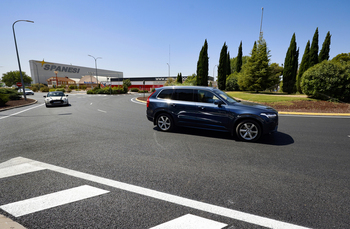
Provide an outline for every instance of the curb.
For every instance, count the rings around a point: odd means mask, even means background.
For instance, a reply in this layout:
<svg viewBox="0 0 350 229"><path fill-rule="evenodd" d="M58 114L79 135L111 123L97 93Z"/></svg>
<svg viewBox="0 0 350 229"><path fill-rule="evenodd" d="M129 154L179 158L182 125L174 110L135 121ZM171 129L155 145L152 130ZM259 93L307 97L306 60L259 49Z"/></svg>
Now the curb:
<svg viewBox="0 0 350 229"><path fill-rule="evenodd" d="M26 104L16 106L7 108L0 108L0 112L3 111L4 111L17 108L27 106L32 105L38 102L36 99L34 102Z"/></svg>
<svg viewBox="0 0 350 229"><path fill-rule="evenodd" d="M7 217L3 216L5 215L0 215L0 228L3 229L24 229L26 228L16 222Z"/></svg>

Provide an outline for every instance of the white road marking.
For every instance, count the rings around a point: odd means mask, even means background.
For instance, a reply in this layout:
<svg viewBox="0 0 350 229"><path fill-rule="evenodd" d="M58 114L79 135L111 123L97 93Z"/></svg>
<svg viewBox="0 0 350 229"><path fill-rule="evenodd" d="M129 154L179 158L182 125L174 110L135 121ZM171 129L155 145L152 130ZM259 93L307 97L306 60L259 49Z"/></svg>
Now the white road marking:
<svg viewBox="0 0 350 229"><path fill-rule="evenodd" d="M228 225L226 224L208 219L203 218L195 215L188 214L167 222L151 228L149 229L199 229L197 228L204 229L221 229L226 226Z"/></svg>
<svg viewBox="0 0 350 229"><path fill-rule="evenodd" d="M33 198L4 205L0 206L0 208L14 216L18 217L29 214L48 209L62 205L93 197L104 194L110 192L105 190L86 185L77 187L65 190Z"/></svg>
<svg viewBox="0 0 350 229"><path fill-rule="evenodd" d="M146 105L146 103L144 102L140 102L135 99L137 98L132 98L131 101L138 104Z"/></svg>
<svg viewBox="0 0 350 229"><path fill-rule="evenodd" d="M198 201L178 196L157 191L150 189L137 186L101 177L77 171L41 162L21 157L17 157L0 164L0 168L23 163L28 163L32 165L75 177L102 184L115 188L131 192L175 204L222 216L269 228L280 229L306 229L306 227L296 225L280 221L243 212Z"/></svg>
<svg viewBox="0 0 350 229"><path fill-rule="evenodd" d="M40 105L28 108L28 109L23 110L19 112L14 113L6 116L0 117L0 121L2 119L9 118L9 117L17 115L24 112L28 111L32 109L37 108L44 105L45 104L40 104Z"/></svg>
<svg viewBox="0 0 350 229"><path fill-rule="evenodd" d="M108 112L98 109L98 111L105 113L106 113Z"/></svg>
<svg viewBox="0 0 350 229"><path fill-rule="evenodd" d="M0 170L0 179L2 178L14 176L37 171L44 170L44 168L31 165L32 164L25 163L23 164L15 165L10 167L2 168Z"/></svg>

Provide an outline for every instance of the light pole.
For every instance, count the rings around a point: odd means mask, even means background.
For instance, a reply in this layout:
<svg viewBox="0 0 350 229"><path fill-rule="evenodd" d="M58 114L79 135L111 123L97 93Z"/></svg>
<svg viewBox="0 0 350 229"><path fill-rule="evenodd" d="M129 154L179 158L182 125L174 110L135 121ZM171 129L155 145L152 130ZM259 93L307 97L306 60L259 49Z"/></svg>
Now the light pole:
<svg viewBox="0 0 350 229"><path fill-rule="evenodd" d="M57 75L58 71L54 71L54 72L56 75L56 90L58 87L58 79Z"/></svg>
<svg viewBox="0 0 350 229"><path fill-rule="evenodd" d="M87 55L89 56L93 58L94 58L95 62L96 76L98 88L100 88L100 86L98 82L97 67L97 59L102 59L102 57L99 57L95 58L95 57L91 55Z"/></svg>
<svg viewBox="0 0 350 229"><path fill-rule="evenodd" d="M168 67L168 76L170 79L170 65L171 64L167 63Z"/></svg>
<svg viewBox="0 0 350 229"><path fill-rule="evenodd" d="M20 22L18 21L23 21L27 22L34 23L34 21L26 20L18 20L14 22L12 26L14 38L15 43L16 51L18 62L20 74L21 79L22 87L24 98L26 100L27 100L26 98L25 89L24 82L21 69L20 61L18 51L16 39L14 27L15 23Z"/></svg>

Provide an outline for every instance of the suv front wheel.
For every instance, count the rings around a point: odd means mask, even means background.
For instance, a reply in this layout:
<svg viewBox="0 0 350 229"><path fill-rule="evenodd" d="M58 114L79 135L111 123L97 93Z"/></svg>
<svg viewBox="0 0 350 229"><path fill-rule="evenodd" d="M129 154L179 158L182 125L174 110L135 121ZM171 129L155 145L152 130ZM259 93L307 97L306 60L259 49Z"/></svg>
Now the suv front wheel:
<svg viewBox="0 0 350 229"><path fill-rule="evenodd" d="M253 142L258 140L259 139L261 135L261 131L262 131L260 126L256 121L252 120L243 120L237 125L236 129L236 133L239 139L243 141L249 141Z"/></svg>
<svg viewBox="0 0 350 229"><path fill-rule="evenodd" d="M157 118L156 123L157 125L160 130L166 132L171 131L174 125L172 118L168 114L164 113L161 113Z"/></svg>

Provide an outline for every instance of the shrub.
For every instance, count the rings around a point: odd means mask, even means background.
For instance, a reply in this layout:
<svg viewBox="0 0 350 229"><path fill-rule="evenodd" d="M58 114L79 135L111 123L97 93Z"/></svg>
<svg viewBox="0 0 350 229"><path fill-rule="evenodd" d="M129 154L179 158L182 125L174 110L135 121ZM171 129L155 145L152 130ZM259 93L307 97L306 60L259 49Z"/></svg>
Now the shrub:
<svg viewBox="0 0 350 229"><path fill-rule="evenodd" d="M139 93L148 93L148 90L140 90Z"/></svg>
<svg viewBox="0 0 350 229"><path fill-rule="evenodd" d="M303 74L301 84L301 88L304 93L309 96L325 100L330 99L338 99L342 101L346 102L350 101L350 91L349 93L350 85L350 65L346 64L336 63L329 61L324 61L310 68Z"/></svg>
<svg viewBox="0 0 350 229"><path fill-rule="evenodd" d="M151 92L155 92L156 89L154 88L152 88Z"/></svg>
<svg viewBox="0 0 350 229"><path fill-rule="evenodd" d="M8 88L0 88L0 94L4 94L8 95L9 100L19 100L21 98L22 94L23 93L19 93L16 89Z"/></svg>
<svg viewBox="0 0 350 229"><path fill-rule="evenodd" d="M9 100L9 95L7 94L0 94L0 106L4 106L10 99Z"/></svg>
<svg viewBox="0 0 350 229"><path fill-rule="evenodd" d="M57 88L56 91L59 91L66 92L64 88Z"/></svg>
<svg viewBox="0 0 350 229"><path fill-rule="evenodd" d="M77 89L77 86L75 85L69 85L69 89L73 90L71 89Z"/></svg>
<svg viewBox="0 0 350 229"><path fill-rule="evenodd" d="M51 90L46 86L44 86L40 88L40 91L43 92L48 92Z"/></svg>
<svg viewBox="0 0 350 229"><path fill-rule="evenodd" d="M131 92L139 92L139 89L137 88L131 88L131 90L130 88Z"/></svg>

